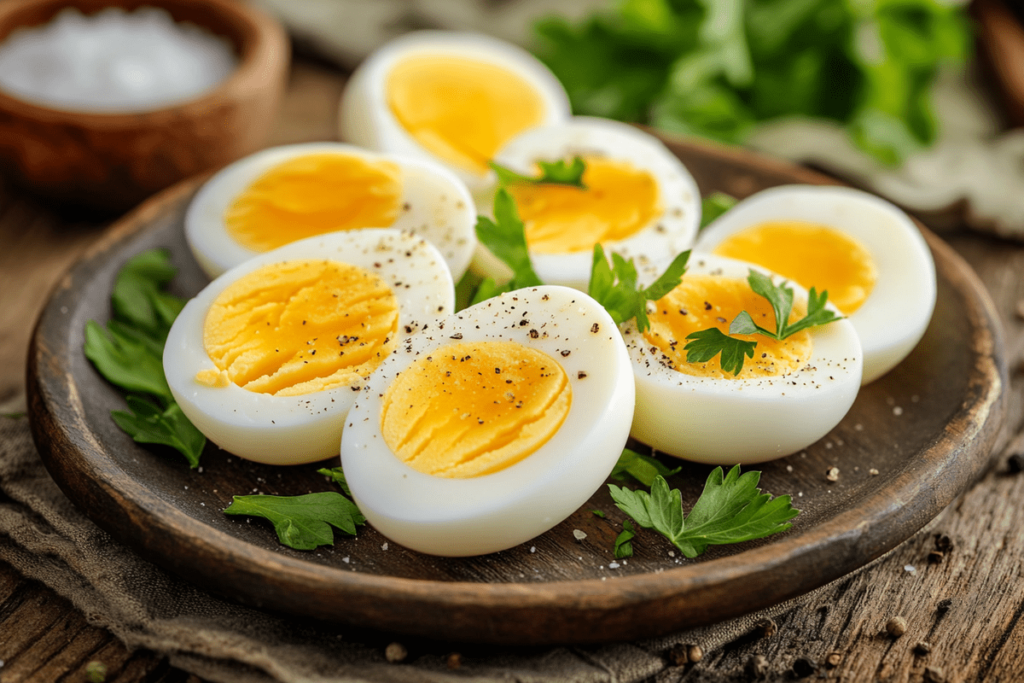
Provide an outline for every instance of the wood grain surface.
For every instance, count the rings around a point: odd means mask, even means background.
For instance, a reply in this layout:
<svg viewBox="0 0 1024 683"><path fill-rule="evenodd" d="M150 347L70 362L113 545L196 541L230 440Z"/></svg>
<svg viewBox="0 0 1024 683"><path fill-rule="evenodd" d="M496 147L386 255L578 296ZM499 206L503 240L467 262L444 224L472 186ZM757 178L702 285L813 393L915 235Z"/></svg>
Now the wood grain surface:
<svg viewBox="0 0 1024 683"><path fill-rule="evenodd" d="M793 680L798 658L811 658L823 666L818 672L836 680L950 681L1015 680L1024 656L1024 627L1018 622L1022 609L1020 585L1024 538L1019 532L1024 516L1019 500L1024 492L1024 478L1006 473L1005 456L1017 447L1024 414L1024 384L1018 366L1024 343L1024 324L1015 311L1024 294L1024 246L975 235L959 234L948 238L953 247L972 264L991 294L1004 325L1011 372L1007 419L996 449L997 464L990 474L941 515L930 530L917 534L868 571L832 587L815 600L778 618L774 629L756 632L706 656L698 664L682 664L675 653L664 652L668 666L659 680L743 680L754 656L762 656L770 676ZM84 619L50 591L2 567L0 579L0 681L81 680L86 662L101 658L108 666L108 680L185 680L189 677L149 653L128 654L105 632L85 626ZM0 218L0 292L25 291L0 310L3 364L0 368L0 396L5 410L17 409L23 389L22 364L28 336L26 327L45 299L46 284L55 282L64 266L101 233L96 226L71 227L8 191L3 194ZM317 67L300 64L292 73L292 87L279 130L279 142L333 138L333 108L342 77ZM937 565L927 563L936 532L950 536L954 546ZM886 621L899 614L907 620L907 633L898 640L883 634ZM931 652L914 653L919 642L928 640ZM947 611L938 609L944 599L952 600Z"/></svg>

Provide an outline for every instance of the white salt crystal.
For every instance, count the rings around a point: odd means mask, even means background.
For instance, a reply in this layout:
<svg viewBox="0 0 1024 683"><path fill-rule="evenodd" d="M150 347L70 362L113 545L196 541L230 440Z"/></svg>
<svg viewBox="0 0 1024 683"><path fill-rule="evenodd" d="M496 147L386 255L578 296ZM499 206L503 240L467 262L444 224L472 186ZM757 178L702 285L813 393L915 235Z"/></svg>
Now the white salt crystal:
<svg viewBox="0 0 1024 683"><path fill-rule="evenodd" d="M89 16L72 9L64 9L49 24L16 30L0 46L0 88L22 99L55 108L74 111L105 112L144 111L195 98L224 80L236 67L237 61L230 42L194 25L175 22L165 10L144 7L128 14L118 8L110 8Z"/></svg>

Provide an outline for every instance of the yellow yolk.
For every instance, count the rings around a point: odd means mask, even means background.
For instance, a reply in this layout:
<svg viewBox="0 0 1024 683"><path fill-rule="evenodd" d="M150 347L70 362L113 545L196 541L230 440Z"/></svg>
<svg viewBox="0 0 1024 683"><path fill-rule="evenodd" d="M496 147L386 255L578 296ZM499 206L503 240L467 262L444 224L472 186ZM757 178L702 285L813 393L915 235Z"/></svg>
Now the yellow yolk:
<svg viewBox="0 0 1024 683"><path fill-rule="evenodd" d="M629 164L598 157L584 158L586 166L582 179L586 189L554 184L516 184L509 187L524 223L526 237L530 250L537 253L566 253L592 250L596 243L626 239L647 226L661 211L658 186L652 175Z"/></svg>
<svg viewBox="0 0 1024 683"><path fill-rule="evenodd" d="M703 364L686 362L686 337L693 332L715 327L727 335L730 322L745 309L757 325L769 330L775 330L774 312L769 302L752 291L747 281L706 275L687 275L680 285L656 303L656 310L648 315L652 327L643 333L647 341L658 349L665 364L684 374L701 377L748 379L782 375L796 371L807 363L811 356L813 343L809 332L805 330L778 341L762 335L730 335L740 339L757 342L753 359L746 359L740 375L722 372L720 365L720 355ZM791 322L805 316L805 307L795 304L790 318Z"/></svg>
<svg viewBox="0 0 1024 683"><path fill-rule="evenodd" d="M813 286L818 292L827 291L831 302L845 314L852 314L863 304L870 294L877 279L877 272L870 252L857 241L842 232L822 225L793 221L765 222L734 234L719 244L715 250L717 254L761 265L799 284L808 290Z"/></svg>
<svg viewBox="0 0 1024 683"><path fill-rule="evenodd" d="M566 373L558 363L544 353L513 342L489 341L447 345L416 361L398 377L385 394L382 409L382 432L386 443L401 460L418 471L440 477L467 478L498 472L522 460L537 450L557 432L568 413L571 402L571 390Z"/></svg>
<svg viewBox="0 0 1024 683"><path fill-rule="evenodd" d="M224 218L228 233L240 244L255 251L264 252L300 239L335 231L377 227L390 227L398 216L401 208L402 185L399 166L388 161L368 161L355 156L339 154L318 153L297 157L276 166L249 185L227 208Z"/></svg>
<svg viewBox="0 0 1024 683"><path fill-rule="evenodd" d="M356 266L325 260L299 260L268 265L241 278L222 292L210 307L204 323L204 347L220 372L202 371L195 380L208 386L225 386L229 381L251 391L282 396L295 396L359 383L392 351L400 312L393 291L377 276Z"/></svg>
<svg viewBox="0 0 1024 683"><path fill-rule="evenodd" d="M482 175L489 170L487 163L513 136L544 121L545 105L534 87L518 75L500 66L466 58L448 55L424 55L404 59L393 68L387 78L386 95L390 109L406 131L431 153L461 168Z"/></svg>

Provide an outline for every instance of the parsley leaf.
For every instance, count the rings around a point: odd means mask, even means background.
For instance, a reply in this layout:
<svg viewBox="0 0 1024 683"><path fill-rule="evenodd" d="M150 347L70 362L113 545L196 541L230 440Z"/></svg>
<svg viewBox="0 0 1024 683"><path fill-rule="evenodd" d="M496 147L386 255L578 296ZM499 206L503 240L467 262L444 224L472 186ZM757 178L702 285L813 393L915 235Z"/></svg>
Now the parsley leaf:
<svg viewBox="0 0 1024 683"><path fill-rule="evenodd" d="M330 491L294 496L254 495L234 496L231 504L223 510L226 514L262 517L271 522L282 544L295 549L310 550L323 545L333 545L334 539L332 526L350 535L356 535L356 526L364 524L365 519L354 503L340 493Z"/></svg>
<svg viewBox="0 0 1024 683"><path fill-rule="evenodd" d="M333 468L322 468L317 470L318 473L325 476L331 481L339 486L347 496L351 497L351 492L348 485L342 467L335 467Z"/></svg>
<svg viewBox="0 0 1024 683"><path fill-rule="evenodd" d="M126 398L130 412L112 411L112 420L137 442L171 446L184 455L192 468L197 467L206 439L183 414L175 402L166 381L162 364L163 347L169 329L186 301L163 291L176 273L165 250L155 249L140 253L128 261L118 273L111 297L113 317L104 327L91 320L86 323L84 353L106 380L128 392L147 395L158 400L157 406L139 396L130 395Z"/></svg>
<svg viewBox="0 0 1024 683"><path fill-rule="evenodd" d="M770 494L762 494L757 486L761 472L753 471L741 475L739 465L735 465L724 478L722 467L717 467L711 472L700 497L686 517L683 513L680 490L670 488L663 477L656 477L649 493L641 490L635 492L609 484L610 493L617 506L641 527L653 529L667 538L688 558L694 558L704 553L709 546L737 543L764 537L787 530L793 525L787 522L797 516L800 511L792 507L790 496L786 495L773 498Z"/></svg>
<svg viewBox="0 0 1024 683"><path fill-rule="evenodd" d="M792 289L785 286L785 281L776 286L767 275L751 269L748 278L748 282L755 293L765 298L771 303L776 321L776 331L770 331L757 325L746 311L742 311L730 325L730 332L734 334L749 334L758 333L780 340L810 327L826 324L843 318L824 308L827 301L827 292L822 292L820 297L813 286L809 292L807 313L805 317L793 323L789 323L789 318L792 311L794 293Z"/></svg>
<svg viewBox="0 0 1024 683"><path fill-rule="evenodd" d="M481 282L470 303L474 304L507 291L528 287L538 286L544 284L534 271L530 259L523 224L511 194L502 186L496 192L494 202L494 221L483 215L478 217L475 229L478 239L498 258L511 268L513 276L509 283L498 285L493 278L486 278Z"/></svg>
<svg viewBox="0 0 1024 683"><path fill-rule="evenodd" d="M129 395L126 399L130 412L112 411L111 415L117 425L137 442L170 446L183 454L193 468L198 466L200 457L206 441L204 435L186 418L177 404L173 402L164 410L137 396Z"/></svg>
<svg viewBox="0 0 1024 683"><path fill-rule="evenodd" d="M654 457L642 454L625 447L610 475L614 479L625 481L629 476L649 488L652 484L657 475L668 477L680 472L681 467L670 469Z"/></svg>
<svg viewBox="0 0 1024 683"><path fill-rule="evenodd" d="M702 209L701 220L699 230L702 230L734 206L738 200L730 195L720 192L715 192L702 200Z"/></svg>
<svg viewBox="0 0 1024 683"><path fill-rule="evenodd" d="M582 179L585 169L585 164L581 157L577 156L569 163L564 160L557 160L553 162L538 161L541 172L536 178L517 173L492 161L488 164L497 174L499 184L503 186L516 183L537 184L560 184L585 189Z"/></svg>
<svg viewBox="0 0 1024 683"><path fill-rule="evenodd" d="M623 531L619 533L615 540L613 548L613 554L616 559L628 558L633 556L633 549L631 541L636 535L636 530L631 521L627 519L623 521Z"/></svg>
<svg viewBox="0 0 1024 683"><path fill-rule="evenodd" d="M718 328L714 327L689 334L686 338L688 342L684 347L687 362L694 363L707 362L721 353L720 364L723 372L732 372L737 375L742 370L744 363L744 357L753 358L756 342L738 339L722 333Z"/></svg>
<svg viewBox="0 0 1024 683"><path fill-rule="evenodd" d="M105 329L92 320L86 322L84 351L86 356L109 382L129 391L155 395L165 404L173 400L163 372L162 361L145 338L116 325L109 326Z"/></svg>
<svg viewBox="0 0 1024 683"><path fill-rule="evenodd" d="M685 272L690 250L677 255L663 273L647 288L637 288L637 272L632 260L628 260L616 253L612 253L612 266L609 265L602 246L598 243L594 247L592 268L588 290L589 295L604 306L617 325L635 317L638 331L642 332L651 327L646 312L646 301L659 299L679 285Z"/></svg>
<svg viewBox="0 0 1024 683"><path fill-rule="evenodd" d="M828 296L825 290L819 295L813 286L808 293L808 308L805 317L793 323L788 322L792 311L794 294L792 288L786 287L786 281L775 286L770 277L751 268L748 277L748 282L753 292L768 300L773 309L776 322L776 330L769 330L756 324L747 311L741 311L730 324L729 334L751 335L759 334L779 340L806 329L843 319L825 308ZM717 328L709 328L689 334L686 338L688 342L684 348L688 362L706 362L721 353L720 365L723 371L738 375L744 365L744 356L753 358L756 342L741 340L723 333Z"/></svg>

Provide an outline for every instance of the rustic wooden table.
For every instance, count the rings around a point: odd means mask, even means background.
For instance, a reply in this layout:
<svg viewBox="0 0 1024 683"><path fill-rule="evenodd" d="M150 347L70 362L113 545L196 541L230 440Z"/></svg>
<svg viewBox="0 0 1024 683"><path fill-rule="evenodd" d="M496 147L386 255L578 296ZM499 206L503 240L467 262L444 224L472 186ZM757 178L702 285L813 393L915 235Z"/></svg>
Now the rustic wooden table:
<svg viewBox="0 0 1024 683"><path fill-rule="evenodd" d="M738 680L751 677L754 663L766 665L773 678L797 679L791 663L805 657L820 667L814 676L845 681L1015 681L1024 679L1024 532L1024 474L1015 474L1011 456L1024 450L1024 245L966 232L946 234L947 241L974 267L992 296L1003 323L1010 370L1008 412L991 471L925 529L868 570L836 583L812 600L776 619L775 623L708 654L697 664L667 667L658 681ZM0 681L85 681L87 663L98 660L107 665L107 681L197 681L150 651L129 652L107 631L90 626L83 615L54 592L0 562ZM24 409L24 363L32 325L58 276L103 232L103 224L71 223L50 213L38 202L0 188L0 415ZM345 77L320 65L300 61L293 67L289 91L270 144L335 139L335 112ZM928 562L938 534L948 536L953 545L939 563ZM906 620L906 635L895 639L885 633L887 621L899 615Z"/></svg>

